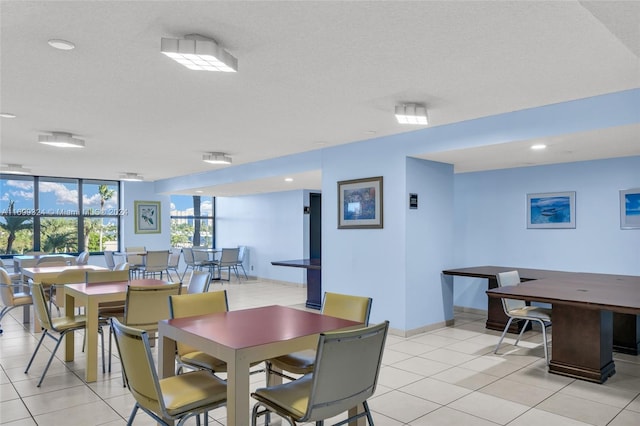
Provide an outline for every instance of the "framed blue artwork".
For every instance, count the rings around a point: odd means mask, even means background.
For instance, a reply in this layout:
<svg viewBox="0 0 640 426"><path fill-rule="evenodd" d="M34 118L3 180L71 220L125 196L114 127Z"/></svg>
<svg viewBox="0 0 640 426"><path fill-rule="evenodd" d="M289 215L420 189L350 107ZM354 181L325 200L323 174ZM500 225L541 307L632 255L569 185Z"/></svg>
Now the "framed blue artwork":
<svg viewBox="0 0 640 426"><path fill-rule="evenodd" d="M576 228L575 215L575 192L558 192L556 193L547 193L527 194L527 228L532 229L549 229Z"/></svg>
<svg viewBox="0 0 640 426"><path fill-rule="evenodd" d="M620 213L621 229L640 229L640 188L634 188L636 189L620 190Z"/></svg>

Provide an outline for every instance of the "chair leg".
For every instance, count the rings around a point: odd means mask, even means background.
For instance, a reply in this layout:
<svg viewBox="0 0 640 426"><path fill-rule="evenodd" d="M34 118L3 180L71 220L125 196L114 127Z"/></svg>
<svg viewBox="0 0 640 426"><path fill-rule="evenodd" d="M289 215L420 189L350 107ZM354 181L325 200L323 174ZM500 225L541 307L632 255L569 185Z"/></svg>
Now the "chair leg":
<svg viewBox="0 0 640 426"><path fill-rule="evenodd" d="M105 364L105 349L104 342L105 344L104 337L104 333L101 325L98 325L98 333L100 334L101 340L101 344L102 364L102 371L104 375L106 373Z"/></svg>
<svg viewBox="0 0 640 426"><path fill-rule="evenodd" d="M248 280L248 276L244 267L243 264L240 264L240 266L242 269L246 280Z"/></svg>
<svg viewBox="0 0 640 426"><path fill-rule="evenodd" d="M514 345L515 346L517 346L522 336L528 325L530 321L529 320L525 320L525 323L522 328Z"/></svg>
<svg viewBox="0 0 640 426"><path fill-rule="evenodd" d="M129 417L129 419L127 423L127 426L131 426L139 408L138 403L136 403Z"/></svg>
<svg viewBox="0 0 640 426"><path fill-rule="evenodd" d="M67 333L67 332L62 332L56 341L56 344L53 350L45 368L39 381L36 387L40 387L43 381L52 361L64 337ZM73 332L74 331L70 331L68 332Z"/></svg>
<svg viewBox="0 0 640 426"><path fill-rule="evenodd" d="M28 364L25 370L25 374L28 373L28 372L37 353L44 339L48 332L46 332L48 331L43 329L41 338L40 339L36 347Z"/></svg>
<svg viewBox="0 0 640 426"><path fill-rule="evenodd" d="M509 319L506 325L498 342L495 348L494 353L495 354L497 354L499 348L513 320L512 316L511 318L510 316Z"/></svg>
<svg viewBox="0 0 640 426"><path fill-rule="evenodd" d="M540 321L541 327L542 327L543 347L545 355L545 361L547 365L549 365L549 361L548 348L546 332L546 326L544 322L545 321Z"/></svg>

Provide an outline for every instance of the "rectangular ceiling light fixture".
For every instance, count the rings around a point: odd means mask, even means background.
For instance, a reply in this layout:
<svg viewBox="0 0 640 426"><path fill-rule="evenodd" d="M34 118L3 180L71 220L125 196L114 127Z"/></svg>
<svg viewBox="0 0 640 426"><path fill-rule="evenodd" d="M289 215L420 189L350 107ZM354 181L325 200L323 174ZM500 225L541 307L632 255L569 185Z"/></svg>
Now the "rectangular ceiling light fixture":
<svg viewBox="0 0 640 426"><path fill-rule="evenodd" d="M217 44L215 40L195 34L189 34L183 39L161 38L161 52L186 67L192 70L219 71L220 72L237 72L238 66L237 59Z"/></svg>
<svg viewBox="0 0 640 426"><path fill-rule="evenodd" d="M395 115L398 122L402 124L428 125L428 123L426 107L420 105L412 104L403 104L395 106Z"/></svg>
<svg viewBox="0 0 640 426"><path fill-rule="evenodd" d="M224 153L218 152L210 152L212 153L207 153L203 155L203 161L212 164L232 164L232 158Z"/></svg>

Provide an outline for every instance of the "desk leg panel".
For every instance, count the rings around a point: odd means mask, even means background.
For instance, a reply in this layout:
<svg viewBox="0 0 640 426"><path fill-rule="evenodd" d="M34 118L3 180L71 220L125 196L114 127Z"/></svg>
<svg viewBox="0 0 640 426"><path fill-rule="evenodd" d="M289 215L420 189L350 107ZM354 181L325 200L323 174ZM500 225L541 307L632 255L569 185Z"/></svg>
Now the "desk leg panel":
<svg viewBox="0 0 640 426"><path fill-rule="evenodd" d="M307 269L307 296L306 307L313 309L321 309L322 300L321 281L321 270L313 269Z"/></svg>
<svg viewBox="0 0 640 426"><path fill-rule="evenodd" d="M613 312L588 309L564 305L553 305L552 348L552 357L549 368L549 372L594 382L602 383L615 373L615 366L612 358L613 336Z"/></svg>
<svg viewBox="0 0 640 426"><path fill-rule="evenodd" d="M640 352L640 315L613 313L613 349L618 352L634 355L638 355Z"/></svg>

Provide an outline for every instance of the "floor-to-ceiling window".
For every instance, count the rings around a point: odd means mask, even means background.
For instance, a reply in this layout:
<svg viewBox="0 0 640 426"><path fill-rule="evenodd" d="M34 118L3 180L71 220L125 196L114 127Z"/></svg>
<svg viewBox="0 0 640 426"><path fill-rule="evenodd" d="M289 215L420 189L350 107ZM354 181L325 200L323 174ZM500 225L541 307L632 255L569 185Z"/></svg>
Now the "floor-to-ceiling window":
<svg viewBox="0 0 640 426"><path fill-rule="evenodd" d="M119 182L86 179L21 176L2 174L0 178L0 255L8 256L33 251L42 251L60 253L76 253L86 250L97 253L107 250L117 250L119 238L119 216L125 213L120 209L119 190Z"/></svg>
<svg viewBox="0 0 640 426"><path fill-rule="evenodd" d="M215 206L215 199L210 197L179 195L171 195L171 245L174 247L185 247L198 246L215 247L215 231L214 226Z"/></svg>

